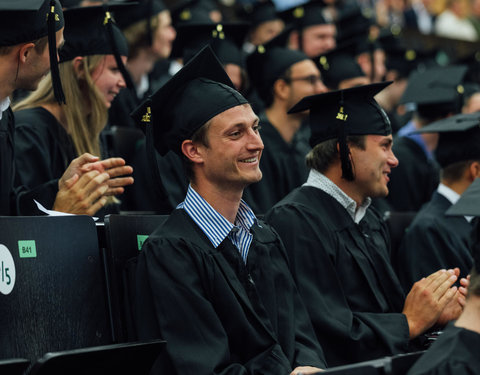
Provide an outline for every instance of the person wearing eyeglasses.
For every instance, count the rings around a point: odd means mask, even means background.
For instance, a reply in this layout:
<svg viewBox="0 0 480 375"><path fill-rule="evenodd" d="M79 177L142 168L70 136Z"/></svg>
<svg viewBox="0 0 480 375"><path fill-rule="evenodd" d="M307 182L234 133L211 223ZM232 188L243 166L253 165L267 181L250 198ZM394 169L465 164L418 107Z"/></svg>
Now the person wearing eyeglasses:
<svg viewBox="0 0 480 375"><path fill-rule="evenodd" d="M320 72L313 61L300 51L293 50L286 48L289 30L287 30L266 44L258 46L256 51L247 58L247 69L250 79L265 107L260 114L260 131L265 147L260 167L264 174L263 180L248 187L245 194L245 199L255 206L258 212L264 213L291 191L305 182L308 172L305 162L305 155L309 152L308 135L304 135L305 127L301 126L309 111L291 115L287 114L287 110L303 97L326 92L326 88L322 81Z"/></svg>

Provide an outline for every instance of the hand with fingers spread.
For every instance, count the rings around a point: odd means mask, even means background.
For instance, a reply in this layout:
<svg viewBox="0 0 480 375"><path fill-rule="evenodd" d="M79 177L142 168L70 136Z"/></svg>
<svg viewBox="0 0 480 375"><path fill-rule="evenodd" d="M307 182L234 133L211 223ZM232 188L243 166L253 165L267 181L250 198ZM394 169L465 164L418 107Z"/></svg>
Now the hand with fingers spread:
<svg viewBox="0 0 480 375"><path fill-rule="evenodd" d="M123 194L125 186L133 184L134 180L132 177L121 177L133 174L133 167L125 165L125 160L121 158L111 158L103 160L97 161L83 165L82 170L84 173L93 170L98 170L101 174L105 172L109 174L110 178L108 182L108 189L105 195L114 195Z"/></svg>
<svg viewBox="0 0 480 375"><path fill-rule="evenodd" d="M406 316L409 325L410 337L412 339L416 337L435 324L445 308L456 295L458 289L452 286L458 278L458 274L453 270L440 270L415 283L406 298L403 312Z"/></svg>
<svg viewBox="0 0 480 375"><path fill-rule="evenodd" d="M93 215L105 205L107 201L105 194L108 189L108 181L110 177L108 173L101 173L96 170L89 171L91 172L83 173L80 178L78 174L76 174L62 184L62 187L57 194L53 209L57 211L75 214Z"/></svg>

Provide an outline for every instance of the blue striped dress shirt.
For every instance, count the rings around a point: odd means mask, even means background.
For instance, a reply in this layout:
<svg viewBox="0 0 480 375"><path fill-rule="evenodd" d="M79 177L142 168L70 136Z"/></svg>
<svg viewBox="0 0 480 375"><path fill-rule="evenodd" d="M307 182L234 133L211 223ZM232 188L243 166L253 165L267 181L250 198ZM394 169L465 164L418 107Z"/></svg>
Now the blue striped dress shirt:
<svg viewBox="0 0 480 375"><path fill-rule="evenodd" d="M253 224L258 224L257 219L249 206L242 200L241 200L235 221L235 225L231 223L219 213L202 197L189 185L185 200L177 206L177 209L184 209L205 234L216 249L227 236L237 248L246 265L249 248L253 239L253 235L249 232Z"/></svg>

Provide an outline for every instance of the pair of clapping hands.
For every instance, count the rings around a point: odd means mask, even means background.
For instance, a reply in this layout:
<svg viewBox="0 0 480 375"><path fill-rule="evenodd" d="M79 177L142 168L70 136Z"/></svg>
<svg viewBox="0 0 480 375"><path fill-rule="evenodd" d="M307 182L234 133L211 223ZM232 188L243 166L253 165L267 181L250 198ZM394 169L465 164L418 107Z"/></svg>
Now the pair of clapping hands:
<svg viewBox="0 0 480 375"><path fill-rule="evenodd" d="M59 180L58 185L59 190L54 203L53 210L67 213L92 216L102 208L107 202L109 196L113 196L124 193L124 186L133 184L134 180L133 177L127 176L133 174L133 167L125 165L125 160L121 158L112 158L101 160L99 158L88 153L85 153L72 161L62 176Z"/></svg>

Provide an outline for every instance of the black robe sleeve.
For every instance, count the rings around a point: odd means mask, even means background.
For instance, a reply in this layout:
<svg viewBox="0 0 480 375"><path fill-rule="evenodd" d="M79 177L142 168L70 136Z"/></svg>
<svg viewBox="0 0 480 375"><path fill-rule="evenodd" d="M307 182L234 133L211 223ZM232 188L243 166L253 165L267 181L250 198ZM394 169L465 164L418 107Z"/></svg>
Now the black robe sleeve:
<svg viewBox="0 0 480 375"><path fill-rule="evenodd" d="M16 192L14 188L14 119L13 114L10 108L2 112L2 118L0 121L0 215L13 215L16 211Z"/></svg>
<svg viewBox="0 0 480 375"><path fill-rule="evenodd" d="M400 281L405 291L409 291L415 282L440 269L446 269L460 267L461 277L466 277L470 271L473 263L469 248L470 233L472 228L464 217L445 217L445 211L452 205L442 196L435 192L431 202L420 211L404 235L395 263Z"/></svg>
<svg viewBox="0 0 480 375"><path fill-rule="evenodd" d="M385 248L380 247L385 237L384 228L369 222L371 229L367 231L369 239L362 238L360 228L350 219L338 214L339 207L346 212L338 203L327 200L318 200L315 193L318 189L302 187L296 190L267 214L266 221L273 226L280 235L288 252L295 279L301 295L307 307L315 332L324 352L329 366L334 366L366 360L407 351L409 343L409 328L405 315L401 314L403 303L403 294L395 275L389 264L389 255ZM294 203L300 191L306 192L302 203ZM377 241L379 245L365 246L367 240ZM385 268L380 272L376 272L381 268Z"/></svg>
<svg viewBox="0 0 480 375"><path fill-rule="evenodd" d="M449 375L453 374L472 375L476 375L480 374L480 358L478 355L478 350L480 343L480 334L460 327L456 327L451 322L447 328L422 357L419 358L409 371L407 375Z"/></svg>

